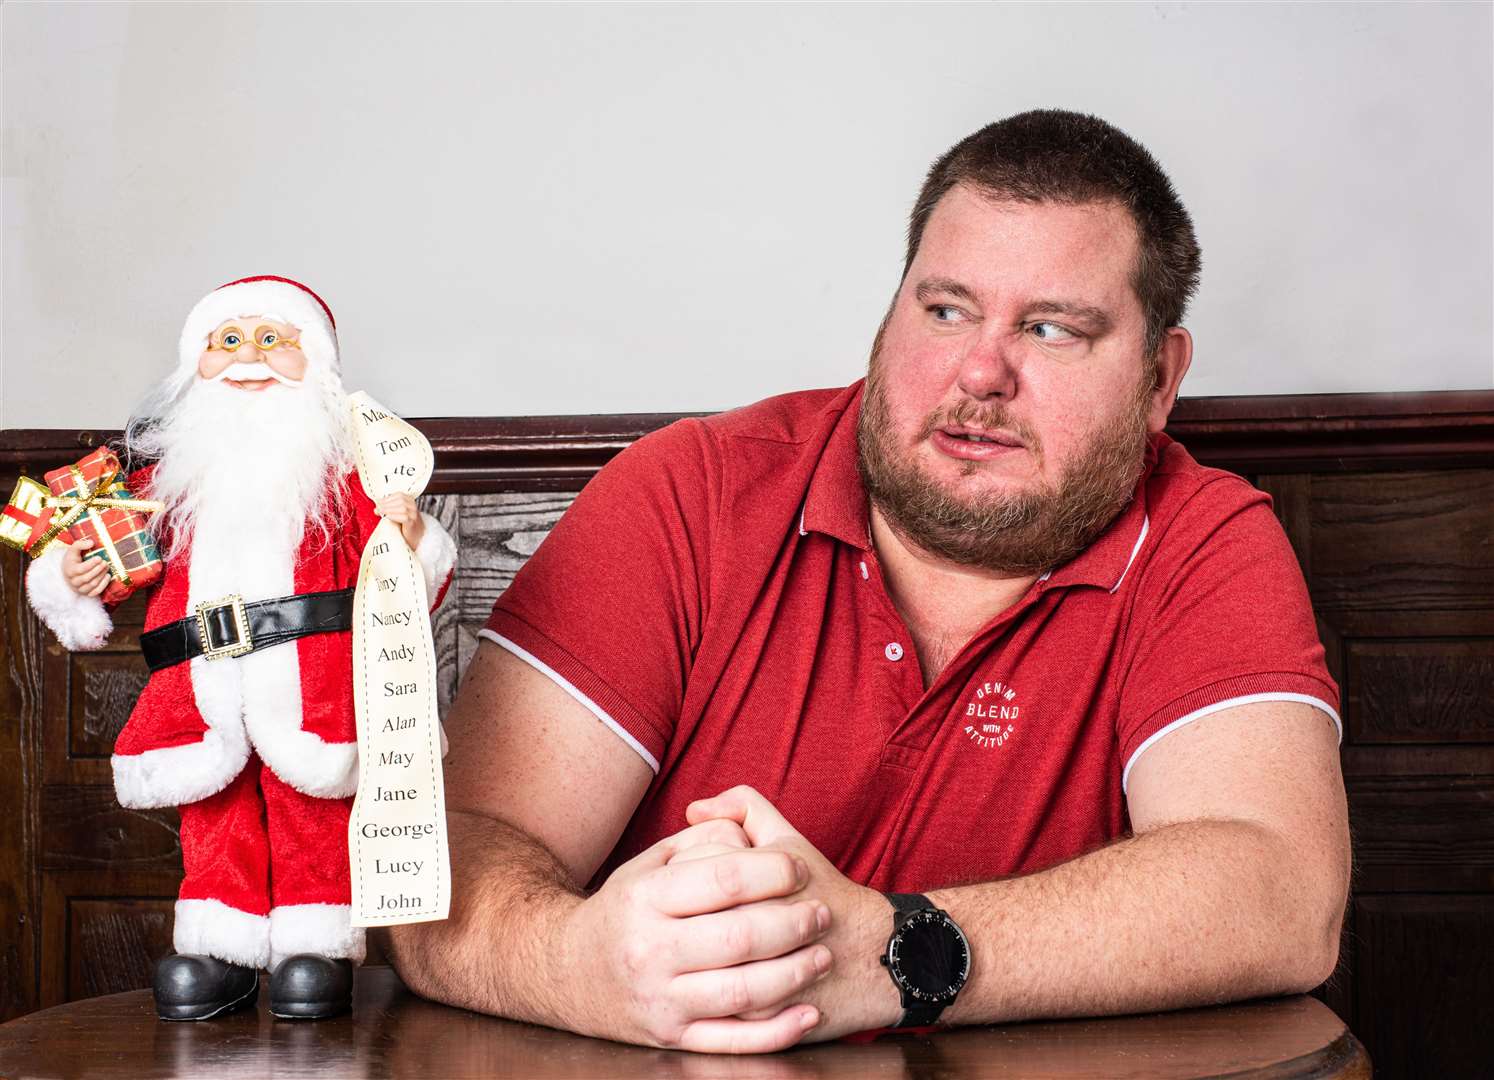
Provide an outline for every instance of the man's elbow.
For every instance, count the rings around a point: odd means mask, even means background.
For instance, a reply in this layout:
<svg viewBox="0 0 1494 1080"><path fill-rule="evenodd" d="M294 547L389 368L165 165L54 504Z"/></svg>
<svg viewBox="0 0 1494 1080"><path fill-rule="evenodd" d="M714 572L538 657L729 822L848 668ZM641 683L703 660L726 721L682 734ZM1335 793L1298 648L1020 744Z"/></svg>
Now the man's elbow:
<svg viewBox="0 0 1494 1080"><path fill-rule="evenodd" d="M387 927L384 931L384 941L385 951L390 964L408 989L419 996L430 999L441 1000L440 989L430 977L430 966L421 960L429 952L424 932L430 924L410 924Z"/></svg>
<svg viewBox="0 0 1494 1080"><path fill-rule="evenodd" d="M1340 942L1347 902L1348 884L1346 875L1341 878L1331 875L1328 879L1302 896L1294 918L1287 916L1282 922L1294 931L1281 936L1287 947L1281 969L1286 984L1282 989L1288 993L1307 993L1328 981L1337 970L1340 954Z"/></svg>

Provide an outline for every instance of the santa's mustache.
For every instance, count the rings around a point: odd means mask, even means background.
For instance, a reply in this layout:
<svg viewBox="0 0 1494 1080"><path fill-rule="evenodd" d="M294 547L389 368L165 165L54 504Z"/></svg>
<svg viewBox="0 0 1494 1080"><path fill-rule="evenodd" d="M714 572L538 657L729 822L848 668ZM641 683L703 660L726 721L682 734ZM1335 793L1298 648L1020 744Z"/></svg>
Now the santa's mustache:
<svg viewBox="0 0 1494 1080"><path fill-rule="evenodd" d="M218 374L207 380L210 384L228 380L237 381L264 381L272 379L287 387L298 388L302 386L302 381L290 378L274 370L269 364L262 362L251 363L243 362L236 362L231 364Z"/></svg>

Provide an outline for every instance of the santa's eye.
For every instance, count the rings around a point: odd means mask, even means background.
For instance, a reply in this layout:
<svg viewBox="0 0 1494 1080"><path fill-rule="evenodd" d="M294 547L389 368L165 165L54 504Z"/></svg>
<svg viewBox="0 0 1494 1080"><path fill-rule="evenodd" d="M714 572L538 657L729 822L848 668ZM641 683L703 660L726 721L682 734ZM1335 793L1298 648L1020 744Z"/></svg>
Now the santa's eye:
<svg viewBox="0 0 1494 1080"><path fill-rule="evenodd" d="M258 344L261 349L272 349L277 344L279 337L275 331L267 328L262 328L259 333L259 339Z"/></svg>
<svg viewBox="0 0 1494 1080"><path fill-rule="evenodd" d="M222 346L230 351L240 346L243 341L242 332L236 329L230 329L223 333L221 339Z"/></svg>

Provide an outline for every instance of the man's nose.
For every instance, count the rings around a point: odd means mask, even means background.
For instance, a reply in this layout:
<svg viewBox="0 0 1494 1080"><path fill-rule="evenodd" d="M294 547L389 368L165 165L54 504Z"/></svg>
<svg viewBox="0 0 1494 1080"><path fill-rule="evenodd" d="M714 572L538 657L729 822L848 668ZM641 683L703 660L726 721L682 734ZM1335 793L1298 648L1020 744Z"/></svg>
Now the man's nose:
<svg viewBox="0 0 1494 1080"><path fill-rule="evenodd" d="M962 357L957 375L958 386L968 395L979 400L994 398L1009 400L1016 395L1019 379L1019 369L1015 354L1016 344L1009 333L981 334L972 341Z"/></svg>

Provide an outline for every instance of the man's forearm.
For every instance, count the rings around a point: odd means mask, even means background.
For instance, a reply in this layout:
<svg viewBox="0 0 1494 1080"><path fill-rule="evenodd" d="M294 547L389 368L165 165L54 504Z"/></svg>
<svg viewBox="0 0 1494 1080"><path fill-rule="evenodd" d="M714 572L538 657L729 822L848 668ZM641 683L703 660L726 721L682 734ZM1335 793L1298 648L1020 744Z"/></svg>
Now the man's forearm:
<svg viewBox="0 0 1494 1080"><path fill-rule="evenodd" d="M1332 972L1343 908L1324 900L1332 890L1306 872L1291 848L1266 828L1244 821L1191 821L1167 826L1126 839L1030 876L930 892L933 902L951 913L971 942L973 957L971 980L943 1019L955 1023L1002 1022L1032 1018L1113 1014L1174 1008L1310 989Z"/></svg>
<svg viewBox="0 0 1494 1080"><path fill-rule="evenodd" d="M449 847L462 855L452 860L452 909L447 920L389 928L391 960L406 984L423 996L476 1011L559 1027L568 1026L566 989L560 978L572 965L559 961L554 952L564 940L563 923L583 898L564 868L542 844L510 825L482 816L453 811L448 813Z"/></svg>

